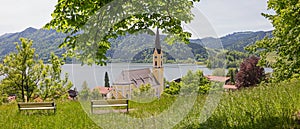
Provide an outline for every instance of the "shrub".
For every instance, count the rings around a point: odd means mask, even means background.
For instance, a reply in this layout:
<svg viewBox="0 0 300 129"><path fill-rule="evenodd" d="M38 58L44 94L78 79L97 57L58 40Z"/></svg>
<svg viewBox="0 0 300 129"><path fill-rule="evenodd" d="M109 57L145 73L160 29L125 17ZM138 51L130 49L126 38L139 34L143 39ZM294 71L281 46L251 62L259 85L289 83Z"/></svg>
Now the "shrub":
<svg viewBox="0 0 300 129"><path fill-rule="evenodd" d="M197 70L197 71L193 73L193 72L189 70L186 76L182 77L182 88L183 92L187 94L194 93L199 93L203 94L207 93L210 89L210 83L208 79L204 76L202 71L201 70Z"/></svg>
<svg viewBox="0 0 300 129"><path fill-rule="evenodd" d="M237 73L236 78L236 86L239 88L244 87L248 87L253 86L261 82L264 78L265 77L264 68L257 66L258 62L260 58L253 56L251 57L246 59L241 63L240 67L240 71Z"/></svg>
<svg viewBox="0 0 300 129"><path fill-rule="evenodd" d="M167 82L167 83L169 86L169 88L166 88L164 91L164 93L171 95L175 95L179 94L182 84L183 83L171 82Z"/></svg>

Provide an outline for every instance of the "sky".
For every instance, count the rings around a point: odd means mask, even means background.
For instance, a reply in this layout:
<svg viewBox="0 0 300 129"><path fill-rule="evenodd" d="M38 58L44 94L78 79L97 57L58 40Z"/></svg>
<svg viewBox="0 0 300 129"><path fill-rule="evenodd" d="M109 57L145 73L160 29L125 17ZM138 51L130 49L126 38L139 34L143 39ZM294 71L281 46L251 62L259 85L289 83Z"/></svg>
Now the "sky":
<svg viewBox="0 0 300 129"><path fill-rule="evenodd" d="M271 23L261 15L262 12L267 13L273 13L267 10L267 0L202 0L195 5L196 13L195 12L197 22L191 24L187 29L193 29L198 33L196 37L220 37L234 32L247 31L263 31L272 30L273 28ZM42 28L45 24L51 20L51 14L53 11L58 0L0 0L0 35L7 33L11 33L20 32L24 30L29 27Z"/></svg>

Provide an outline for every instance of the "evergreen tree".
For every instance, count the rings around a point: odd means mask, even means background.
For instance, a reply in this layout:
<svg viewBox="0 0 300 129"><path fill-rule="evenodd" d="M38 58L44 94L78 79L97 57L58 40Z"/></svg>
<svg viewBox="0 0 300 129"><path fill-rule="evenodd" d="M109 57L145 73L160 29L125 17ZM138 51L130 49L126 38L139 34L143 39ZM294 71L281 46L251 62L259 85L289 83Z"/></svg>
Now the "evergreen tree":
<svg viewBox="0 0 300 129"><path fill-rule="evenodd" d="M104 78L105 83L105 87L110 87L109 81L109 77L107 72L105 72L105 80Z"/></svg>
<svg viewBox="0 0 300 129"><path fill-rule="evenodd" d="M80 99L84 100L88 100L90 95L90 88L89 90L88 85L86 81L84 81L82 85L82 89L79 94Z"/></svg>

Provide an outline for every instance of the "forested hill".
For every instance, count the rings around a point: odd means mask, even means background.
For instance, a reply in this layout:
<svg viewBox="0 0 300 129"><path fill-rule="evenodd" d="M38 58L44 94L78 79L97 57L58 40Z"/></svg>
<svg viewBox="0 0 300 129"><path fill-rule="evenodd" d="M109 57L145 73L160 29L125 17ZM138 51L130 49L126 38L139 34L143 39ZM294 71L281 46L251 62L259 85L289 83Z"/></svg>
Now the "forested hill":
<svg viewBox="0 0 300 129"><path fill-rule="evenodd" d="M42 59L46 62L49 58L50 52L54 52L60 56L65 50L58 49L59 44L64 40L65 34L58 33L54 30L50 30L36 29L31 27L21 32L5 34L0 37L0 59L10 52L15 51L15 47L14 42L19 42L19 38L24 37L34 41L33 46L36 50L36 54ZM191 39L191 44L186 47L182 44L176 44L172 46L168 45L161 40L163 47L167 47L166 52L172 55L172 53L177 53L180 51L189 51L193 53L198 59L205 58L207 53L205 49L201 46L210 47L214 47L215 43L221 40L225 49L229 49L243 51L244 47L255 42L256 41L261 39L266 36L271 36L271 31L265 32L261 31L259 32L239 32L228 35L220 38ZM112 48L106 53L109 58L115 58L124 59L124 57L130 57L136 61L137 62L141 62L138 60L145 57L137 55L127 55L131 53L134 54L142 54L150 50L144 50L150 48L151 48L154 42L154 36L144 35L134 35L130 36L126 36L120 37L115 40L111 40L112 44ZM184 58L179 56L174 58ZM165 38L162 35L161 38ZM143 46L145 47L138 47Z"/></svg>
<svg viewBox="0 0 300 129"><path fill-rule="evenodd" d="M1 59L7 54L11 52L16 50L15 47L15 42L21 42L18 40L22 37L27 38L31 40L33 40L33 46L36 50L35 49L36 54L38 54L40 58L47 62L50 56L50 52L53 52L57 54L57 55L61 55L64 51L62 49L58 49L59 44L63 41L66 36L65 34L59 33L58 33L54 30L48 30L38 29L32 28L30 27L21 32L15 33L3 34L5 35L0 36L0 59Z"/></svg>
<svg viewBox="0 0 300 129"><path fill-rule="evenodd" d="M220 38L214 38L208 37L210 38L204 38L200 40L199 39L193 40L190 41L196 43L197 43L209 48L215 48L217 47L213 45L217 45L220 44L221 41L224 48L225 49L230 50L234 50L238 51L245 52L244 47L245 47L254 43L259 40L263 39L265 37L272 37L272 31L264 31L252 32L248 31L250 32L236 32L232 34L230 34Z"/></svg>

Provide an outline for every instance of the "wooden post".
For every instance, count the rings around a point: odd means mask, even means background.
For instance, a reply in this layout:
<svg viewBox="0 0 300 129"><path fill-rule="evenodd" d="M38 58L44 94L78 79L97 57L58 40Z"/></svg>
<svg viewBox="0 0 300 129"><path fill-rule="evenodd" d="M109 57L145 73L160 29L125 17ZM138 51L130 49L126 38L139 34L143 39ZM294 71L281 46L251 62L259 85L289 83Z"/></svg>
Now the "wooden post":
<svg viewBox="0 0 300 129"><path fill-rule="evenodd" d="M129 111L128 106L129 108L128 100L129 99L126 100L127 106L127 114Z"/></svg>

